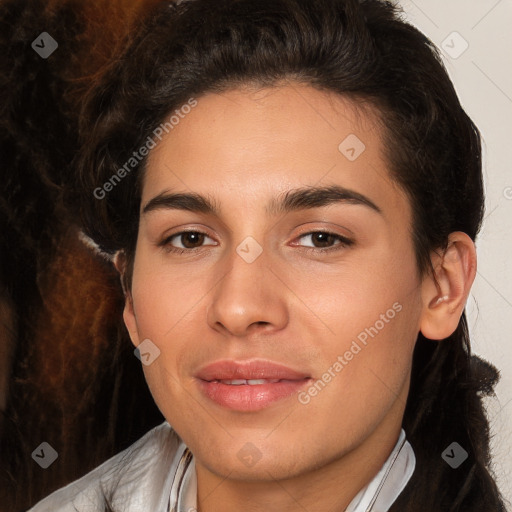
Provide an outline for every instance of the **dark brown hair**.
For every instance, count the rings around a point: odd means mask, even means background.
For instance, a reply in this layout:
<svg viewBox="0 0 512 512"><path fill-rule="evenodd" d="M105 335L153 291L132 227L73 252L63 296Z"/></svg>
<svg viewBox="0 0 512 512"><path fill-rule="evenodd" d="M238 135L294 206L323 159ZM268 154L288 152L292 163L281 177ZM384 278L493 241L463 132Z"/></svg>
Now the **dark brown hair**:
<svg viewBox="0 0 512 512"><path fill-rule="evenodd" d="M0 395L6 394L5 409L0 402L0 512L19 512L27 509L49 493L76 479L125 448L164 419L151 397L122 320L123 297L116 272L106 260L93 252L78 238L78 217L75 204L65 205L62 200L63 191L71 186L74 170L70 162L78 150L78 116L81 99L93 76L111 56L130 23L155 0L1 0L0 6L0 162L2 177L0 192ZM43 439L58 451L58 460L43 470L30 455ZM58 50L44 60L30 45L44 30L58 42Z"/></svg>
<svg viewBox="0 0 512 512"><path fill-rule="evenodd" d="M174 109L208 92L219 92L249 84L272 86L288 80L335 93L374 108L382 121L384 142L391 177L407 192L413 211L413 240L420 274L431 272L431 251L446 249L449 233L462 230L475 240L480 228L484 209L480 132L462 108L436 48L428 38L401 18L399 10L389 2L368 0L187 0L180 3L161 2L140 24L123 53L111 65L89 96L82 123L84 150L76 162L80 177L78 188L85 231L105 252L125 251L129 275L138 231L141 184L145 158L101 199L95 199L93 191L108 181ZM489 428L480 395L491 394L500 374L494 366L472 355L465 312L454 334L442 341L428 340L419 332L415 349L410 391L402 424L416 454L417 466L409 483L392 507L392 512L447 511L497 511L505 508L490 469ZM454 470L440 456L454 440L468 452L468 460Z"/></svg>

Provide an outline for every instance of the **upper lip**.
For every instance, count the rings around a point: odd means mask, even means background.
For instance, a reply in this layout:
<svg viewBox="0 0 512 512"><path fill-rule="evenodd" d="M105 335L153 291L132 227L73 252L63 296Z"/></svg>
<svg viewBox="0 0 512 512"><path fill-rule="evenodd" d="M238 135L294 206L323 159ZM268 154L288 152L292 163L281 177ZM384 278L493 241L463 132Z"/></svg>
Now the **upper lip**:
<svg viewBox="0 0 512 512"><path fill-rule="evenodd" d="M196 377L205 381L243 379L247 380L256 379L268 379L299 380L309 378L307 374L293 369L281 364L266 360L248 360L244 361L224 360L220 360L203 366L198 372Z"/></svg>

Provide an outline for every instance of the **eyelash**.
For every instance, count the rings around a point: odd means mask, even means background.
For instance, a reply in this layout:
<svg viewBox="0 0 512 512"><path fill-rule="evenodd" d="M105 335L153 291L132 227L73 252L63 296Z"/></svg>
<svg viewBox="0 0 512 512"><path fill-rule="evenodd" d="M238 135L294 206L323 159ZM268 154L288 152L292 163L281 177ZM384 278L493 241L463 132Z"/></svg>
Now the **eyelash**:
<svg viewBox="0 0 512 512"><path fill-rule="evenodd" d="M350 246L354 244L354 241L345 237L332 232L320 230L316 230L301 234L298 239L315 234L321 233L326 235L330 235L339 240L339 243L331 247L326 248L302 247L302 249L319 253L324 253L336 251ZM182 235L188 233L201 234L209 237L209 235L203 231L192 230L188 231L184 231L176 233L166 238L157 245L164 247L166 251L178 254L188 253L192 253L202 248L203 247L198 247L190 249L177 248L170 245L170 241L174 238Z"/></svg>

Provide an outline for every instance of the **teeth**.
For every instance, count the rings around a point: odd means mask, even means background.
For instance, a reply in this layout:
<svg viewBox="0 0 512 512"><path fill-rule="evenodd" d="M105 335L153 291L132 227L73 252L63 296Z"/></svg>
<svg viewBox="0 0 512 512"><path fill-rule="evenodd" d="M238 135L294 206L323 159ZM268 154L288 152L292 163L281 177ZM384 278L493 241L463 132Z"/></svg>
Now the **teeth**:
<svg viewBox="0 0 512 512"><path fill-rule="evenodd" d="M234 379L236 380L224 381L220 381L223 383L233 385L242 385L247 384L247 381L243 379Z"/></svg>
<svg viewBox="0 0 512 512"><path fill-rule="evenodd" d="M275 383L280 381L280 379L247 379L249 380L243 379L234 379L232 380L221 380L216 382L220 382L229 385L260 385L268 383Z"/></svg>

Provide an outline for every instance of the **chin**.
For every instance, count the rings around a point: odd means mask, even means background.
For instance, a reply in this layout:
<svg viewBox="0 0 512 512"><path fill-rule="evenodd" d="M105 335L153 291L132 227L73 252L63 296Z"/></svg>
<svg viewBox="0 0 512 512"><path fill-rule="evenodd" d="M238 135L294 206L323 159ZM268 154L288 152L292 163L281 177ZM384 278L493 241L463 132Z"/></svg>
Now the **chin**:
<svg viewBox="0 0 512 512"><path fill-rule="evenodd" d="M221 454L214 453L206 447L203 453L197 452L199 456L195 455L196 460L200 459L203 466L219 477L247 481L273 481L295 477L311 469L319 462L317 457L309 465L302 458L298 458L296 453L292 450L284 452L277 447L268 447L261 451L257 450L251 442L241 443L242 449L225 451Z"/></svg>

